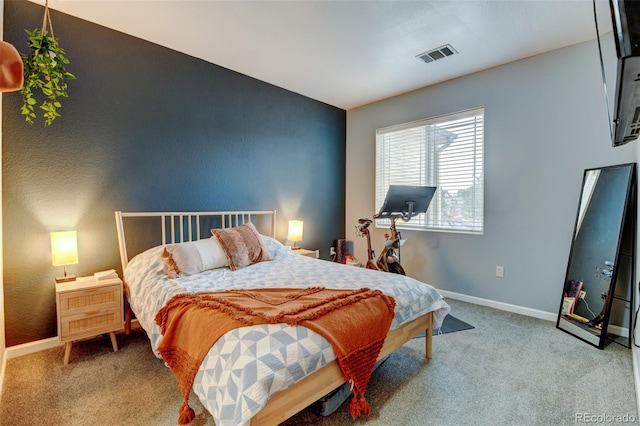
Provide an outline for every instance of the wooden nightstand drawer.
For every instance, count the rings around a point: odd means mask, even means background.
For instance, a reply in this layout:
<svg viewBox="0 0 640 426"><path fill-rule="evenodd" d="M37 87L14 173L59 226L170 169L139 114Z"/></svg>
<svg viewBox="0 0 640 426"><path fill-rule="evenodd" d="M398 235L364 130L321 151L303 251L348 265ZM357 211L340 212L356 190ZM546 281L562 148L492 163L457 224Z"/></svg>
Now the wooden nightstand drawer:
<svg viewBox="0 0 640 426"><path fill-rule="evenodd" d="M85 312L63 317L61 318L60 331L59 337L62 342L75 340L87 337L95 336L99 334L116 330L122 328L123 320L122 308L119 306L114 308L101 309L87 308Z"/></svg>
<svg viewBox="0 0 640 426"><path fill-rule="evenodd" d="M118 307L122 306L122 295L120 285L111 285L109 286L92 288L74 291L65 292L60 294L60 313L61 317L83 313L88 310L102 309L112 307Z"/></svg>
<svg viewBox="0 0 640 426"><path fill-rule="evenodd" d="M109 333L114 352L118 350L115 332L123 328L123 283L118 277L98 280L93 277L82 277L73 282L56 283L56 297L58 328L58 339L65 344L64 364L69 363L72 341L95 336L105 333Z"/></svg>

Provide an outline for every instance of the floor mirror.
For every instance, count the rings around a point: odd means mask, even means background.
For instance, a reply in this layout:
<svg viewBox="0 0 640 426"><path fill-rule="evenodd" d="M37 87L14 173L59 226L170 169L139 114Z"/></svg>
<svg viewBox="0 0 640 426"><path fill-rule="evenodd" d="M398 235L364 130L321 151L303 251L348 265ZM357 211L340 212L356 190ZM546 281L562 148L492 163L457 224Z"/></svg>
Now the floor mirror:
<svg viewBox="0 0 640 426"><path fill-rule="evenodd" d="M608 342L615 342L630 347L631 343L636 234L636 163L631 163L585 170L582 185L573 236L556 327L602 350Z"/></svg>

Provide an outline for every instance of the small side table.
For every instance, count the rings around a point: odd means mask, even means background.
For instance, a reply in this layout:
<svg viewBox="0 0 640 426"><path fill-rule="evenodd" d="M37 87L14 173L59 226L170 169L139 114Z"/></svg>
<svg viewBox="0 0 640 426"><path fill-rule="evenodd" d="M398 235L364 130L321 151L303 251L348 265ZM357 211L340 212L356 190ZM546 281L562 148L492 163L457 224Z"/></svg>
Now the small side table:
<svg viewBox="0 0 640 426"><path fill-rule="evenodd" d="M300 248L301 249L297 249L293 250L295 254L296 253L303 256L311 257L315 258L319 258L319 250L312 250Z"/></svg>
<svg viewBox="0 0 640 426"><path fill-rule="evenodd" d="M64 365L68 365L73 341L90 337L94 337L104 333L109 333L114 352L118 350L115 332L123 328L123 284L121 278L114 278L102 280L98 280L92 277L81 277L74 281L56 284L56 298L58 333L59 341L65 345L64 360Z"/></svg>

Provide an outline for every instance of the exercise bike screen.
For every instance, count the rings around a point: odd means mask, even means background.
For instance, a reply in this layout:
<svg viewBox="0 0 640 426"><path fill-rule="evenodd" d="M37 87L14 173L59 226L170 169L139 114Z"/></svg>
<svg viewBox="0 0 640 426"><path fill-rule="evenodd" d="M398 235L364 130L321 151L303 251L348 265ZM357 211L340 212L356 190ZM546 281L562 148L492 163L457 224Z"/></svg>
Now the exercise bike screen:
<svg viewBox="0 0 640 426"><path fill-rule="evenodd" d="M389 218L392 214L408 213L409 209L408 202L413 202L413 206L412 217L422 213L426 213L437 187L429 186L392 185L390 185L383 204L376 218Z"/></svg>

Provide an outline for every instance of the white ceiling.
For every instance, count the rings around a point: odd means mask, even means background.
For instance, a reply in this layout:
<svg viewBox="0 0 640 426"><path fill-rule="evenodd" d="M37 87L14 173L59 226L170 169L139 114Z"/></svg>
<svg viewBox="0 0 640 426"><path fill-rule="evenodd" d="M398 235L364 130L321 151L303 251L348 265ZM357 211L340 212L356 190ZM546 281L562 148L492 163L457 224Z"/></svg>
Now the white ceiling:
<svg viewBox="0 0 640 426"><path fill-rule="evenodd" d="M595 38L596 34L592 0L532 0L312 1L307 0L273 1L153 0L49 0L50 8L156 43L340 108L349 109L436 83ZM416 58L418 54L449 43L460 53L428 64ZM610 30L608 11L608 0L596 0L598 12L609 26L599 30ZM45 0L31 0L43 5Z"/></svg>

